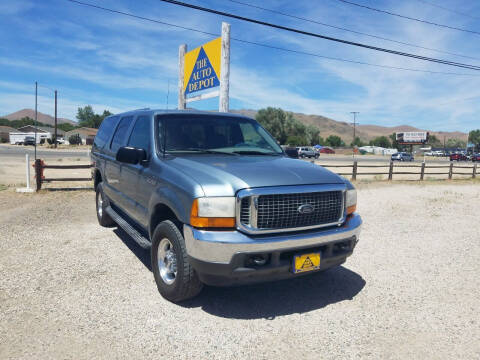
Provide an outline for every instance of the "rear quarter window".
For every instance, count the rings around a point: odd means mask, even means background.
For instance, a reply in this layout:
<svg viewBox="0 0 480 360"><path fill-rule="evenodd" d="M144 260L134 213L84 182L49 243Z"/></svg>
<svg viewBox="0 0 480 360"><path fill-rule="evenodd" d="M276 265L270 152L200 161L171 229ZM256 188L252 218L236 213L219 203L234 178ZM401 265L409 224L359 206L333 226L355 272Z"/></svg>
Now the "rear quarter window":
<svg viewBox="0 0 480 360"><path fill-rule="evenodd" d="M101 124L99 129L95 137L93 145L93 149L99 149L103 148L110 138L118 122L119 118L118 116L112 116L104 119Z"/></svg>

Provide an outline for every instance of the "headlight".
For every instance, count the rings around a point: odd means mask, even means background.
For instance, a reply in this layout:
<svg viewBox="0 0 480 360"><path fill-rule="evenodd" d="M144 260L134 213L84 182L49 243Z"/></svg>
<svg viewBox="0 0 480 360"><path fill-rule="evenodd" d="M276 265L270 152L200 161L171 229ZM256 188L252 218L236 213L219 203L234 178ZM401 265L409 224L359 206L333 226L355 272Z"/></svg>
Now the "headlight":
<svg viewBox="0 0 480 360"><path fill-rule="evenodd" d="M355 212L356 211L357 197L357 193L355 189L351 189L346 191L346 203L347 215L349 215Z"/></svg>
<svg viewBox="0 0 480 360"><path fill-rule="evenodd" d="M194 200L191 210L190 223L193 227L208 228L218 227L223 228L231 228L235 226L235 197L202 197Z"/></svg>

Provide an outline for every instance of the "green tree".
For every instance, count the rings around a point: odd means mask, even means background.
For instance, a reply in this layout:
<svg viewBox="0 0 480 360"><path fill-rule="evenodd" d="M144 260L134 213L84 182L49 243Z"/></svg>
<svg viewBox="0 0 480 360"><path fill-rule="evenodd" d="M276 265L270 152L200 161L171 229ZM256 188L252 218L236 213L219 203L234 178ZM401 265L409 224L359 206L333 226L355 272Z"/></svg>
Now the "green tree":
<svg viewBox="0 0 480 360"><path fill-rule="evenodd" d="M104 118L112 114L108 110L104 110L102 114L98 114L94 113L93 108L89 105L78 109L76 117L79 121L79 126L82 127L99 128L100 125Z"/></svg>
<svg viewBox="0 0 480 360"><path fill-rule="evenodd" d="M469 132L469 134L468 141L474 144L475 146L476 151L480 151L480 129L476 129L478 130L473 130Z"/></svg>
<svg viewBox="0 0 480 360"><path fill-rule="evenodd" d="M68 123L62 123L57 125L57 128L62 130L66 132L72 130L78 127Z"/></svg>
<svg viewBox="0 0 480 360"><path fill-rule="evenodd" d="M372 140L371 140L369 144L373 146L383 147L384 148L389 148L392 146L390 141L388 137L384 136L379 136Z"/></svg>
<svg viewBox="0 0 480 360"><path fill-rule="evenodd" d="M70 136L68 140L70 145L77 145L82 144L82 142L81 138L79 134L74 134Z"/></svg>
<svg viewBox="0 0 480 360"><path fill-rule="evenodd" d="M339 136L335 135L331 135L327 137L326 142L325 140L326 145L333 147L338 147L345 146L345 144L344 142Z"/></svg>
<svg viewBox="0 0 480 360"><path fill-rule="evenodd" d="M291 146L301 146L306 144L307 143L307 139L303 137L295 135L289 135L285 143Z"/></svg>
<svg viewBox="0 0 480 360"><path fill-rule="evenodd" d="M293 121L293 116L279 108L268 107L268 108L259 110L256 116L256 120L278 141L282 144L286 143L288 135L287 136L286 126L287 122Z"/></svg>
<svg viewBox="0 0 480 360"><path fill-rule="evenodd" d="M429 135L427 144L433 147L439 147L443 146L442 142L434 135Z"/></svg>
<svg viewBox="0 0 480 360"><path fill-rule="evenodd" d="M399 147L399 145L396 139L396 133L392 133L394 134L389 135L389 140L390 138L392 148L398 149Z"/></svg>
<svg viewBox="0 0 480 360"><path fill-rule="evenodd" d="M451 138L446 141L446 146L450 148L465 148L466 146L466 142L463 140L455 138Z"/></svg>
<svg viewBox="0 0 480 360"><path fill-rule="evenodd" d="M320 145L323 140L320 136L320 131L317 126L312 125L308 125L306 129L306 136L308 140L308 144L313 146L318 144Z"/></svg>
<svg viewBox="0 0 480 360"><path fill-rule="evenodd" d="M352 147L355 146L361 147L366 145L367 144L363 142L359 137L355 137L355 140L349 145L352 146Z"/></svg>

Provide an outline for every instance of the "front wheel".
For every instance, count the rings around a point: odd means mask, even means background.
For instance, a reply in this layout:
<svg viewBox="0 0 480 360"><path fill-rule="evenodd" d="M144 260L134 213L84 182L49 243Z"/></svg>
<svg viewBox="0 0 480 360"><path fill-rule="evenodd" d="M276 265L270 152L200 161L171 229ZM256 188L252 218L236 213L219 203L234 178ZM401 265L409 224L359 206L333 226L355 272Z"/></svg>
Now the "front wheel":
<svg viewBox="0 0 480 360"><path fill-rule="evenodd" d="M203 287L195 271L189 262L184 239L177 226L171 220L167 220L160 223L156 228L152 236L151 259L152 268L157 287L161 295L168 300L174 302L179 302L194 297L199 294Z"/></svg>

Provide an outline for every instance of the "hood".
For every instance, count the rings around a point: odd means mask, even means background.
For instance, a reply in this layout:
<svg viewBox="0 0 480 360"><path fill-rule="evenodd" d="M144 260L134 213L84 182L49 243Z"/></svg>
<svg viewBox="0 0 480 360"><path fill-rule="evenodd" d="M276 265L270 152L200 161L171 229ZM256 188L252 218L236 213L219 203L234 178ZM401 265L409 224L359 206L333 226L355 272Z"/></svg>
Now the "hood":
<svg viewBox="0 0 480 360"><path fill-rule="evenodd" d="M282 156L235 156L225 155L195 154L171 158L169 164L186 175L191 177L202 186L206 196L234 196L238 190L249 188L275 186L304 185L313 184L345 184L343 178L317 165L307 162Z"/></svg>

